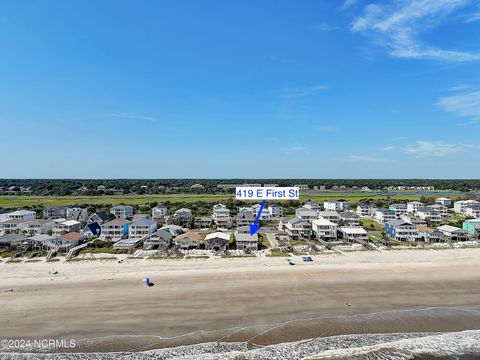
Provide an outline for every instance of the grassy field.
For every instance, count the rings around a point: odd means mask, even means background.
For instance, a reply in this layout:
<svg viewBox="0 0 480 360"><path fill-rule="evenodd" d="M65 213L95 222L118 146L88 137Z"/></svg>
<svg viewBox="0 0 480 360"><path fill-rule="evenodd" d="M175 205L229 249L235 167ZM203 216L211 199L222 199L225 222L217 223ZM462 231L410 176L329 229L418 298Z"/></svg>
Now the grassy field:
<svg viewBox="0 0 480 360"><path fill-rule="evenodd" d="M235 198L233 194L156 194L154 195L122 195L100 196L14 196L6 195L0 196L0 207L16 207L37 205L52 206L84 204L119 204L142 205L154 202L182 202L191 203L200 201L211 202L220 202ZM364 199L387 199L387 195L382 195L363 193L308 193L300 195L300 201L313 200L321 203L326 200L345 199L355 204ZM393 195L389 196L392 201L420 200L421 195L406 192L398 195ZM454 199L459 197L454 195L449 197Z"/></svg>

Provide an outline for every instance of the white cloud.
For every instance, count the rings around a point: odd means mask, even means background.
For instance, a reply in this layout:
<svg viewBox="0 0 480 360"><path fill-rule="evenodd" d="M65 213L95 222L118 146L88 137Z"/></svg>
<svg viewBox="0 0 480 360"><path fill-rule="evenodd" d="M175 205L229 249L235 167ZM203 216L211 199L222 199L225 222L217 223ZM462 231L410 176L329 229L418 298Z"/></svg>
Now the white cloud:
<svg viewBox="0 0 480 360"><path fill-rule="evenodd" d="M464 117L469 117L475 120L480 120L480 93L479 89L474 91L464 92L453 95L442 97L438 100L437 105L445 111L454 113L459 116Z"/></svg>
<svg viewBox="0 0 480 360"><path fill-rule="evenodd" d="M310 96L326 90L328 89L328 86L319 84L318 85L308 86L310 87L299 88L295 88L287 87L283 89L283 97L288 98L298 98Z"/></svg>
<svg viewBox="0 0 480 360"><path fill-rule="evenodd" d="M328 23L324 22L323 22L314 28L320 31L325 32L333 31L341 29L341 27L329 25Z"/></svg>
<svg viewBox="0 0 480 360"><path fill-rule="evenodd" d="M149 116L139 115L134 113L126 112L118 112L114 113L108 113L104 116L111 117L130 119L142 120L154 122L156 121L156 118Z"/></svg>
<svg viewBox="0 0 480 360"><path fill-rule="evenodd" d="M307 148L303 146L293 146L291 147L287 150L294 151L305 151Z"/></svg>
<svg viewBox="0 0 480 360"><path fill-rule="evenodd" d="M389 160L382 158L369 156L367 155L360 155L352 154L354 155L348 155L344 160L349 161L353 161L372 162L386 162Z"/></svg>
<svg viewBox="0 0 480 360"><path fill-rule="evenodd" d="M390 55L401 58L423 58L462 62L467 61L480 60L480 53L473 53L461 51L442 49L424 44L420 38L420 34L424 31L435 27L451 13L470 4L472 0L400 0L378 4L370 4L365 7L362 15L353 21L351 31L371 35L375 42L387 50Z"/></svg>
<svg viewBox="0 0 480 360"><path fill-rule="evenodd" d="M345 0L342 6L342 9L346 9L351 7L356 4L358 0Z"/></svg>
<svg viewBox="0 0 480 360"><path fill-rule="evenodd" d="M396 147L394 146L385 146L387 147L383 147L382 150L387 151L391 151L396 149Z"/></svg>
<svg viewBox="0 0 480 360"><path fill-rule="evenodd" d="M418 141L413 145L408 145L403 149L407 154L421 157L430 156L437 157L441 157L450 155L458 153L464 151L464 146L462 145L453 144L441 142L436 142L421 140L423 141Z"/></svg>
<svg viewBox="0 0 480 360"><path fill-rule="evenodd" d="M337 131L337 128L334 126L326 124L321 124L317 125L314 125L313 128L314 129L320 132L333 132Z"/></svg>

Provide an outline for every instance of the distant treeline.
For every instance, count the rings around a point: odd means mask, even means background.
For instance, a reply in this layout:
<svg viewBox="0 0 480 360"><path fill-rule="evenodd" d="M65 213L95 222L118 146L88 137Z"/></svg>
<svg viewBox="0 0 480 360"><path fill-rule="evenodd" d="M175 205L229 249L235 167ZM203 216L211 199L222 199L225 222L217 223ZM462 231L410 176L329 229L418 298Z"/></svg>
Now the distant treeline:
<svg viewBox="0 0 480 360"><path fill-rule="evenodd" d="M0 194L47 195L94 195L137 194L207 193L212 194L229 192L233 193L233 189L224 190L218 187L219 184L251 184L255 183L264 184L277 184L281 186L290 186L296 184L305 184L311 188L324 186L327 190L337 187L357 188L366 187L373 189L381 189L391 186L413 186L417 187L426 186L434 186L436 190L445 190L468 191L474 189L480 189L480 180L446 179L321 179L101 179L95 180L87 179L0 179Z"/></svg>

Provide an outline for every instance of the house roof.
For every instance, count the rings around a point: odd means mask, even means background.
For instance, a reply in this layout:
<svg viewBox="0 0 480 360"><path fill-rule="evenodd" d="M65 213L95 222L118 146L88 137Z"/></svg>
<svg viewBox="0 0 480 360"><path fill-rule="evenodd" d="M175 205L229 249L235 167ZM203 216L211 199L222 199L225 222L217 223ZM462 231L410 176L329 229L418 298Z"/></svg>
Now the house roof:
<svg viewBox="0 0 480 360"><path fill-rule="evenodd" d="M190 231L183 234L176 236L175 239L176 241L181 240L186 238L198 241L199 240L201 239L201 234L194 232Z"/></svg>
<svg viewBox="0 0 480 360"><path fill-rule="evenodd" d="M240 233L235 236L236 241L239 242L258 242L258 234L256 233L252 235L243 233Z"/></svg>
<svg viewBox="0 0 480 360"><path fill-rule="evenodd" d="M0 242L7 243L8 243L25 240L26 239L24 235L20 234L5 234L7 235L0 236Z"/></svg>
<svg viewBox="0 0 480 360"><path fill-rule="evenodd" d="M28 215L33 213L34 215L35 213L34 211L24 210L16 210L18 211L14 211L10 213L7 214L10 215Z"/></svg>
<svg viewBox="0 0 480 360"><path fill-rule="evenodd" d="M156 222L150 219L144 218L137 220L131 223L130 226L130 227L141 226L151 226L155 224L156 224Z"/></svg>
<svg viewBox="0 0 480 360"><path fill-rule="evenodd" d="M125 219L114 219L102 225L103 226L111 226L122 225L122 226L131 222Z"/></svg>
<svg viewBox="0 0 480 360"><path fill-rule="evenodd" d="M340 214L343 218L355 218L357 219L361 217L356 213L351 211L346 211Z"/></svg>
<svg viewBox="0 0 480 360"><path fill-rule="evenodd" d="M173 235L169 232L165 230L159 230L153 234L153 236L166 239L169 240L173 238Z"/></svg>
<svg viewBox="0 0 480 360"><path fill-rule="evenodd" d="M133 207L128 205L116 205L110 208L113 209L123 209L121 210L129 209L133 209Z"/></svg>
<svg viewBox="0 0 480 360"><path fill-rule="evenodd" d="M412 224L403 220L397 219L393 220L392 220L386 223L389 224L393 226L397 226L406 225L413 226Z"/></svg>
<svg viewBox="0 0 480 360"><path fill-rule="evenodd" d="M95 214L103 221L107 221L111 218L110 217L105 211L100 211Z"/></svg>
<svg viewBox="0 0 480 360"><path fill-rule="evenodd" d="M306 222L306 221L298 217L295 217L290 219L289 218L288 223L293 224L301 223Z"/></svg>
<svg viewBox="0 0 480 360"><path fill-rule="evenodd" d="M45 234L39 234L27 238L27 240L29 240L37 242L43 242L48 240L53 237L52 236Z"/></svg>
<svg viewBox="0 0 480 360"><path fill-rule="evenodd" d="M394 214L395 212L393 210L385 208L381 208L377 210L377 212L384 213L388 213L392 214L392 213Z"/></svg>
<svg viewBox="0 0 480 360"><path fill-rule="evenodd" d="M216 232L206 235L205 240L211 240L209 239L219 238L223 240L228 240L230 239L230 235L222 232Z"/></svg>
<svg viewBox="0 0 480 360"><path fill-rule="evenodd" d="M236 232L246 232L250 233L250 228L247 224L247 226L240 226L236 228Z"/></svg>
<svg viewBox="0 0 480 360"><path fill-rule="evenodd" d="M338 217L341 215L338 212L334 211L321 211L317 214L320 216L331 216L329 217L334 216Z"/></svg>
<svg viewBox="0 0 480 360"><path fill-rule="evenodd" d="M68 220L66 221L65 221L61 224L68 226L73 226L81 223L75 220Z"/></svg>
<svg viewBox="0 0 480 360"><path fill-rule="evenodd" d="M320 219L313 220L312 223L318 226L335 226L337 225L328 220L323 218L318 218Z"/></svg>
<svg viewBox="0 0 480 360"><path fill-rule="evenodd" d="M444 225L437 227L437 229L443 232L448 232L453 233L455 232L466 233L466 231L460 228L454 226L448 225Z"/></svg>
<svg viewBox="0 0 480 360"><path fill-rule="evenodd" d="M83 239L84 237L84 235L78 232L70 232L61 236L62 238L63 239L67 241L79 241Z"/></svg>
<svg viewBox="0 0 480 360"><path fill-rule="evenodd" d="M340 230L345 233L348 234L367 234L367 231L362 227L340 227Z"/></svg>
<svg viewBox="0 0 480 360"><path fill-rule="evenodd" d="M89 229L92 234L99 234L100 232L101 227L99 223L97 222L93 222L95 223L87 224L84 229L86 231L87 227Z"/></svg>

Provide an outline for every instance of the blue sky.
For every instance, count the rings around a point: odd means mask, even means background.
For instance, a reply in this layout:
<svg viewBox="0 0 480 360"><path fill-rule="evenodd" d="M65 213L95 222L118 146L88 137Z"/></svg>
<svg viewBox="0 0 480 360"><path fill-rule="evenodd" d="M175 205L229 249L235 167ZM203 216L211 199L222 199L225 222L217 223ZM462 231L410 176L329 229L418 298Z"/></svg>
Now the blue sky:
<svg viewBox="0 0 480 360"><path fill-rule="evenodd" d="M480 178L480 2L471 0L321 1L316 0L194 1L9 1L0 2L0 152L4 161L0 177L68 178L164 178L169 177L220 178Z"/></svg>

